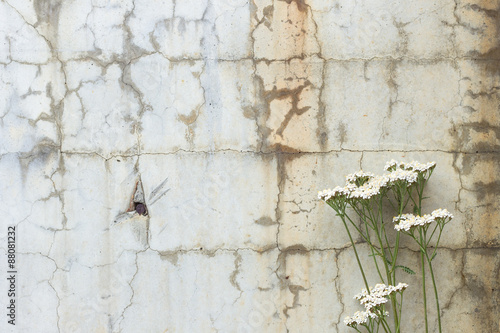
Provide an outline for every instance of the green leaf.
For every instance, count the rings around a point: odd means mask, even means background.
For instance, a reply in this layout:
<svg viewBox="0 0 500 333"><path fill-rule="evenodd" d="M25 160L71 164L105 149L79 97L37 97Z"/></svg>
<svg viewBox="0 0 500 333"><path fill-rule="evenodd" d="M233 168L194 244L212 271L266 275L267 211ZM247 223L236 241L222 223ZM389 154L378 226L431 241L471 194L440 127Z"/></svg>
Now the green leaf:
<svg viewBox="0 0 500 333"><path fill-rule="evenodd" d="M437 253L436 251L430 259L431 262L435 257L436 257Z"/></svg>
<svg viewBox="0 0 500 333"><path fill-rule="evenodd" d="M413 213L414 215L418 215L418 209L416 205L413 207Z"/></svg>
<svg viewBox="0 0 500 333"><path fill-rule="evenodd" d="M413 275L417 274L411 269L405 266L399 265L397 265L396 268L400 268L405 272L408 274Z"/></svg>

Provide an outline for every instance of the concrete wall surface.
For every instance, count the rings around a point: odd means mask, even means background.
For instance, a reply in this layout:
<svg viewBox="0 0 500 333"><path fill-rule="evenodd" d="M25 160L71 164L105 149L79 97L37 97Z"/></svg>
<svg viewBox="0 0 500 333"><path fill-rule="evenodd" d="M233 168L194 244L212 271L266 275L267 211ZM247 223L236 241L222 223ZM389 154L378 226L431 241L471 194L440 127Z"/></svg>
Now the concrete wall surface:
<svg viewBox="0 0 500 333"><path fill-rule="evenodd" d="M345 175L360 169L380 174L388 160L438 162L426 192L425 213L442 206L455 214L441 240L439 253L435 260L444 332L500 332L500 0L371 0L0 0L0 247L5 254L0 263L1 332L154 332L353 332L342 320L361 308L352 297L364 287L346 232L333 210L317 198L317 191L343 184ZM405 296L403 332L424 332L420 277L401 274L397 277L410 285ZM421 268L417 248L402 237L401 262L417 271ZM15 227L15 263L8 267L9 233ZM361 260L371 260L366 245L358 238ZM437 332L437 319L431 305L430 332ZM15 303L15 325L9 324L10 304ZM371 285L378 283L374 270L368 272ZM8 295L14 284L15 296Z"/></svg>

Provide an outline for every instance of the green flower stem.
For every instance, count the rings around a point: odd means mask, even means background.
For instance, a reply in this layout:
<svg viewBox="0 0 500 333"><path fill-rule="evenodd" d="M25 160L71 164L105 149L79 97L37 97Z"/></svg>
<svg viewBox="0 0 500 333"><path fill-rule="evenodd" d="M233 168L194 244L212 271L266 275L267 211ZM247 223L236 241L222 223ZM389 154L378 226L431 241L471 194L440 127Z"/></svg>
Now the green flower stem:
<svg viewBox="0 0 500 333"><path fill-rule="evenodd" d="M428 245L430 242L437 229L439 226L439 225L437 222L430 236L429 237L426 245ZM438 236L438 242L439 240L441 235ZM442 228L439 229L442 231Z"/></svg>
<svg viewBox="0 0 500 333"><path fill-rule="evenodd" d="M381 240L379 228L382 230L385 231L383 224L379 227L376 216L373 213L372 209L368 208L369 216L365 212L365 206L364 204L361 211L358 207L353 206L356 212L361 218L364 224L369 227L376 232L379 242L381 254L381 257L385 259L386 258L385 251L386 247L388 249L390 258L392 262L392 252L388 242L384 247L383 240ZM369 246L374 247L370 241ZM373 223L367 223L368 220Z"/></svg>
<svg viewBox="0 0 500 333"><path fill-rule="evenodd" d="M390 251L390 245L389 240L388 240L386 231L385 226L383 219L383 196L380 196L380 199L378 205L378 215L380 216L381 226L387 246L389 249ZM393 257L392 251L391 254L391 262L395 265L396 260ZM396 252L397 254L396 246L395 248L395 254ZM397 255L396 253L396 257L397 257Z"/></svg>
<svg viewBox="0 0 500 333"><path fill-rule="evenodd" d="M383 233L385 242L386 242L386 245L389 250L389 253L391 257L391 262L395 261L393 259L393 254L391 250L390 252L390 245L389 241L387 237L387 234L385 230L385 227L382 223L381 229Z"/></svg>
<svg viewBox="0 0 500 333"><path fill-rule="evenodd" d="M387 278L387 284L391 285L393 284L391 276L391 270L389 269L386 255L385 251L385 247L381 237L378 224L374 224L373 228L377 237L382 254L382 258ZM372 221L376 220L373 215L371 208L367 210L372 214L371 219L365 214L364 205L362 211L353 207L361 218L365 224L368 224L366 220L369 219ZM397 303L395 298L391 294L391 298L390 296L393 312L394 318L394 322L396 327L398 326L398 322ZM390 256L392 260L392 252L388 246ZM381 229L385 229L383 223L381 223ZM369 244L372 249L375 247L369 242ZM387 324L385 320L380 322ZM386 327L390 330L389 326Z"/></svg>
<svg viewBox="0 0 500 333"><path fill-rule="evenodd" d="M396 329L399 333L400 329L400 327L402 315L403 298L403 294L401 291L401 298L399 304L399 316L398 327L397 325Z"/></svg>
<svg viewBox="0 0 500 333"><path fill-rule="evenodd" d="M377 260L374 248L371 244L371 242L369 242L372 255L375 265L376 268L379 276L381 280L381 281L385 283L384 278L383 278L381 273L380 270ZM368 230L368 227L366 223L365 226L368 238L370 238ZM384 261L384 258L383 259Z"/></svg>
<svg viewBox="0 0 500 333"><path fill-rule="evenodd" d="M394 247L394 251L391 262L391 269L390 273L392 274L392 280L395 285L396 277L396 271L397 259L399 251L400 232L397 232L396 238L396 242ZM411 191L407 188L404 190L408 191L408 197L405 203L404 192L399 187L397 190L399 198L398 199L398 215L401 215L403 211L411 197ZM395 319L394 319L396 327L396 333L400 332L401 315L401 311L398 312L397 305L398 303L395 295L391 295L391 301L394 315Z"/></svg>
<svg viewBox="0 0 500 333"><path fill-rule="evenodd" d="M389 285L393 285L394 284L392 280L391 273L389 269L385 254L383 243L381 238L380 235L378 228L376 228L375 231L382 251L384 255L383 259L384 265L386 272L387 280ZM395 298L394 295L391 295L390 298L391 301L394 318L394 322L396 327L397 327L398 319L397 308L397 303ZM396 331L396 333L400 332Z"/></svg>
<svg viewBox="0 0 500 333"><path fill-rule="evenodd" d="M397 301L395 295L390 295L390 296L392 307L394 318L394 322L396 329L396 331L394 332L398 333L400 332L399 327L400 326L399 324L400 320L398 315L397 306Z"/></svg>
<svg viewBox="0 0 500 333"><path fill-rule="evenodd" d="M398 230L396 237L396 243L394 252L394 256L391 269L393 276L393 280L395 283L396 279L396 262L398 254L399 248L400 233Z"/></svg>
<svg viewBox="0 0 500 333"><path fill-rule="evenodd" d="M386 191L384 194L384 196L390 204L394 211L398 211L398 210L395 205L392 201Z"/></svg>
<svg viewBox="0 0 500 333"><path fill-rule="evenodd" d="M344 217L344 215L340 215L341 218L347 232L353 248L357 262L361 272L366 288L369 294L369 285L366 278L364 271L357 252L356 247L348 227Z"/></svg>
<svg viewBox="0 0 500 333"><path fill-rule="evenodd" d="M371 219L369 219L373 222L374 230L379 230L380 228L380 233L383 234L384 238L387 244L380 249L384 251L386 247L389 252L390 260L392 263L393 261L393 253L391 250L390 244L387 237L385 230L385 227L383 221L383 217L381 212L381 202L379 199L379 203L378 207L380 208L378 214L375 214L372 209L368 209L369 213L370 213ZM378 224L379 220L378 219L380 215L380 225Z"/></svg>
<svg viewBox="0 0 500 333"><path fill-rule="evenodd" d="M361 237L369 244L372 249L376 251L377 255L382 256L382 253L377 250L374 248L368 234L368 237L366 237L347 214L343 215L348 219L353 226L358 232ZM369 225L365 223L365 226Z"/></svg>
<svg viewBox="0 0 500 333"><path fill-rule="evenodd" d="M444 226L442 228L440 225L440 231L438 237L438 239L434 248L432 255L431 256L430 255L431 261L434 256L438 248L438 247L442 233Z"/></svg>
<svg viewBox="0 0 500 333"><path fill-rule="evenodd" d="M400 233L398 230L396 237L396 242L394 250L394 256L392 262L392 268L391 268L393 275L393 280L395 283L396 279L396 271L395 269L397 261L398 251L399 253L399 247ZM401 215L403 211L404 207L402 206L399 207L398 215ZM411 194L409 196L411 199Z"/></svg>
<svg viewBox="0 0 500 333"><path fill-rule="evenodd" d="M384 328L384 331L388 333L391 332L392 332L390 328L388 323L387 322L384 317L381 317L380 322L381 323L383 328Z"/></svg>
<svg viewBox="0 0 500 333"><path fill-rule="evenodd" d="M403 195L403 202L404 202L401 208L401 213L403 209L404 210L408 204L410 200L411 198L412 200L412 194L411 196L412 191L411 191L413 187L407 187L406 190L408 194L409 194L407 198L406 197L405 199Z"/></svg>
<svg viewBox="0 0 500 333"><path fill-rule="evenodd" d="M427 311L426 296L425 277L425 270L424 255L422 251L421 250L421 255L422 275L422 281L423 301L424 306L425 322L425 332L427 333L428 331L428 326Z"/></svg>
<svg viewBox="0 0 500 333"><path fill-rule="evenodd" d="M425 268L424 255L427 251L421 246L425 244L423 237L422 231L423 230L419 229L420 239L420 244L419 242L420 248L421 259L422 273L422 281L423 301L424 308L425 324L425 332L428 333L428 325L427 310L426 293Z"/></svg>
<svg viewBox="0 0 500 333"><path fill-rule="evenodd" d="M439 331L440 333L442 332L441 321L440 311L438 295L437 287L434 275L431 261L428 256L426 251L426 255L429 268L433 284L436 302L437 315L438 319Z"/></svg>
<svg viewBox="0 0 500 333"><path fill-rule="evenodd" d="M380 236L379 230L377 229L375 229L376 235L379 242L380 247L383 255L384 266L386 271L387 281L388 279L388 284L391 284L392 286L392 281L390 272L387 261L385 255L384 247L383 242Z"/></svg>
<svg viewBox="0 0 500 333"><path fill-rule="evenodd" d="M431 261L428 255L427 247L436 229L436 227L427 241L427 228L423 228L419 230L420 232L421 259L422 267L422 273L423 279L422 281L424 293L424 302L425 318L426 332L428 332L428 324L426 303L425 284L425 272L424 255L427 260L432 281L436 300L437 316L438 317L439 331L440 333L442 332L438 294L437 287L432 267ZM433 170L431 170L427 178L423 177L419 179L417 188L418 200L418 213L421 217L422 213L421 212L423 196L423 192L427 181L431 175ZM436 252L443 229L440 226L440 232L438 237L438 241L431 257L432 258Z"/></svg>

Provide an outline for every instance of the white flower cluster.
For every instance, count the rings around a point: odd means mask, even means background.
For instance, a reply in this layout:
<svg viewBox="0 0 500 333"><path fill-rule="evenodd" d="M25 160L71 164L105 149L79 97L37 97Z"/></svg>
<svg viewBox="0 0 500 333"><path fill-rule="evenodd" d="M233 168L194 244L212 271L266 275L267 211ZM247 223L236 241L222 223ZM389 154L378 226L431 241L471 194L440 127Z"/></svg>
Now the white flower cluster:
<svg viewBox="0 0 500 333"><path fill-rule="evenodd" d="M417 172L422 173L434 168L436 166L436 162L429 162L424 164L414 161L411 162L406 164L405 167L406 170L412 170Z"/></svg>
<svg viewBox="0 0 500 333"><path fill-rule="evenodd" d="M318 198L327 201L332 198L337 198L341 196L344 196L348 198L361 199L368 199L379 194L381 189L391 185L397 181L405 181L409 186L415 182L417 178L417 174L415 172L402 170L398 170L390 173L390 174L379 176L375 176L371 175L369 179L361 186L357 186L351 181L355 181L355 178L349 177L348 183L343 187L338 186L333 189L329 189L318 192Z"/></svg>
<svg viewBox="0 0 500 333"><path fill-rule="evenodd" d="M403 214L393 218L393 222L396 223L394 228L398 231L404 230L409 231L412 227L421 226L432 223L435 220L428 214L421 216L416 216L412 214Z"/></svg>
<svg viewBox="0 0 500 333"><path fill-rule="evenodd" d="M399 163L395 160L393 159L390 161L385 163L384 170L389 171L394 170L398 167Z"/></svg>
<svg viewBox="0 0 500 333"><path fill-rule="evenodd" d="M389 179L384 176L378 176L370 178L366 183L361 186L357 186L353 183L349 182L343 187L338 186L333 189L329 189L318 192L318 199L327 201L333 198L333 199L341 197L359 199L368 199L375 195L379 194L381 188L387 185Z"/></svg>
<svg viewBox="0 0 500 333"><path fill-rule="evenodd" d="M370 288L370 293L364 288L361 293L353 297L358 300L365 307L365 311L358 311L351 317L347 316L344 320L345 325L353 327L364 324L368 321L369 318L375 319L379 315L388 316L388 312L385 311L377 315L374 311L374 308L388 301L387 297L393 293L403 291L409 286L405 283L400 283L396 286L387 286L384 284L377 284L374 288Z"/></svg>
<svg viewBox="0 0 500 333"><path fill-rule="evenodd" d="M450 212L445 209L442 209L440 208L435 210L430 214L436 219L450 219L450 220L454 217Z"/></svg>
<svg viewBox="0 0 500 333"><path fill-rule="evenodd" d="M398 231L405 230L403 231L408 231L412 228L418 226L424 226L433 222L437 220L442 220L444 221L448 219L451 220L454 216L446 210L447 209L439 209L435 210L430 214L426 214L422 216L416 216L412 214L403 214L399 216L393 218L393 222L396 223L394 228Z"/></svg>
<svg viewBox="0 0 500 333"><path fill-rule="evenodd" d="M342 196L348 196L350 192L349 188L347 186L345 187L336 186L334 189L329 189L321 191L318 192L318 199L327 201L332 198L336 198Z"/></svg>
<svg viewBox="0 0 500 333"><path fill-rule="evenodd" d="M374 177L374 174L360 170L360 171L353 173L350 174L346 176L346 182L349 183L355 184L357 180L364 180L362 181L368 180Z"/></svg>
<svg viewBox="0 0 500 333"><path fill-rule="evenodd" d="M389 179L385 176L373 176L365 183L359 187L353 187L349 195L349 198L362 199L369 199L374 196L380 194L380 189L387 186Z"/></svg>
<svg viewBox="0 0 500 333"><path fill-rule="evenodd" d="M343 197L357 199L369 199L374 196L380 194L381 189L403 182L409 187L416 182L418 178L418 174L426 171L435 167L436 163L432 162L424 164L414 161L409 163L399 162L392 160L386 164L385 169L390 173L379 176L361 170L346 176L346 185L343 187L338 186L333 189L325 190L318 192L318 199L327 201L330 199Z"/></svg>
<svg viewBox="0 0 500 333"><path fill-rule="evenodd" d="M388 162L387 162L384 168L384 170L389 171L394 171L399 168L399 169L413 171L420 173L423 173L435 167L437 163L433 162L429 162L424 164L416 161L413 161L409 163L401 162L394 160L394 159Z"/></svg>
<svg viewBox="0 0 500 333"><path fill-rule="evenodd" d="M393 293L403 291L409 286L405 283L400 283L396 286L387 286L384 284L377 284L374 288L370 288L370 293L364 288L361 293L354 296L355 299L359 300L362 305L364 305L366 310L369 311L373 308L385 303L388 301L387 297Z"/></svg>
<svg viewBox="0 0 500 333"><path fill-rule="evenodd" d="M377 317L374 313L367 311L356 311L352 317L347 316L344 320L344 324L348 326L355 327L355 326L365 324L368 320L370 318L377 318Z"/></svg>
<svg viewBox="0 0 500 333"><path fill-rule="evenodd" d="M418 173L414 171L408 170L398 169L396 170L391 172L387 175L386 176L390 179L388 180L392 183L399 181L402 181L407 182L408 186L409 186L417 181Z"/></svg>

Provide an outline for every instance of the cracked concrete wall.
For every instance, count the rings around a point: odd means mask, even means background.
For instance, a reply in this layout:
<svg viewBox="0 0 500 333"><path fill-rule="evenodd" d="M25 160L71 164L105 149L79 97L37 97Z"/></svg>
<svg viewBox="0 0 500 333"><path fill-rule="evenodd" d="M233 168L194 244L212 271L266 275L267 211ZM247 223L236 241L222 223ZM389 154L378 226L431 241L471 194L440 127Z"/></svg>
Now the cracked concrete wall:
<svg viewBox="0 0 500 333"><path fill-rule="evenodd" d="M363 287L345 232L331 210L316 199L317 191L344 182L343 175L361 169L378 173L390 158L438 162L429 186L426 210L445 207L456 215L444 236L437 262L444 331L449 332L500 332L499 310L500 82L499 1L479 0L368 1L298 0L81 0L1 0L0 5L0 174L2 225L0 248L7 251L6 226L17 226L18 312L16 328L0 320L1 332L348 332L341 319L359 309L351 297ZM403 330L413 333L423 331L418 277L401 276L409 285ZM134 214L132 197L140 180L148 215ZM403 242L402 259L410 266L419 268L415 247ZM6 302L7 281L0 279L2 305ZM431 318L432 332L437 328L436 317Z"/></svg>

